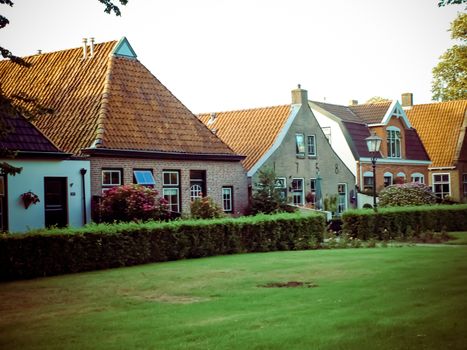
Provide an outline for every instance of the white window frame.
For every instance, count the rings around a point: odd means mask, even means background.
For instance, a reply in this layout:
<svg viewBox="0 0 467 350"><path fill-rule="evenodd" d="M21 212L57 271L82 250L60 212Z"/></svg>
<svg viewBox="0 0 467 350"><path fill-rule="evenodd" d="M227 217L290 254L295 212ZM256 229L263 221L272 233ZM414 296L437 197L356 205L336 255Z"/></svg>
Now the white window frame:
<svg viewBox="0 0 467 350"><path fill-rule="evenodd" d="M276 177L275 182L275 188L279 193L282 199L285 200L286 200L287 196L287 181L286 177Z"/></svg>
<svg viewBox="0 0 467 350"><path fill-rule="evenodd" d="M227 213L232 213L233 211L233 187L231 186L225 186L223 187L222 188L222 197L223 211Z"/></svg>
<svg viewBox="0 0 467 350"><path fill-rule="evenodd" d="M313 201L312 203L315 208L316 206L316 192L317 178L310 178L310 191L313 195ZM311 185L314 184L314 186Z"/></svg>
<svg viewBox="0 0 467 350"><path fill-rule="evenodd" d="M308 135L307 138L307 153L309 157L315 157L317 156L316 143L316 136L314 135ZM309 141L311 140L312 142Z"/></svg>
<svg viewBox="0 0 467 350"><path fill-rule="evenodd" d="M303 206L304 204L304 178L292 178L291 186L293 184L295 180L297 180L301 181L301 191L299 191L295 190L292 186L292 192L291 190L292 196L292 203L296 205L299 205ZM300 198L300 202L298 203L297 204L295 200L297 197Z"/></svg>
<svg viewBox="0 0 467 350"><path fill-rule="evenodd" d="M393 175L391 172L385 172L383 176L384 183L386 183L386 178L390 178L390 182L388 186L392 185L394 184L394 180Z"/></svg>
<svg viewBox="0 0 467 350"><path fill-rule="evenodd" d="M101 183L102 193L103 193L114 187L123 185L123 170L121 169L102 169L101 172ZM113 176L112 175L114 173L118 173L118 179L119 181L115 183L113 182L112 181ZM106 173L110 174L109 178L110 178L111 182L109 183L105 183L104 181L105 175Z"/></svg>
<svg viewBox="0 0 467 350"><path fill-rule="evenodd" d="M418 172L416 172L411 174L411 182L425 184L425 178L423 174Z"/></svg>
<svg viewBox="0 0 467 350"><path fill-rule="evenodd" d="M447 196L451 196L451 180L450 173L433 173L432 176L432 191L436 196L440 198L444 198ZM446 183L449 187L449 192L443 192L445 191L437 192L436 189L436 185L445 185ZM443 181L435 181L435 177L438 176L443 176L445 175L449 176L447 182Z"/></svg>
<svg viewBox="0 0 467 350"><path fill-rule="evenodd" d="M374 186L375 184L374 179L373 172L369 171L365 171L363 175L363 182L362 184L363 190L369 190L373 191ZM372 185L371 188L366 188L365 185L365 178L369 178L373 179Z"/></svg>
<svg viewBox="0 0 467 350"><path fill-rule="evenodd" d="M338 214L340 214L347 210L348 196L347 184L345 183L338 183L338 206L337 210ZM344 190L344 192L339 192L340 186L343 186ZM342 197L342 193L344 194ZM342 200L343 198L343 202Z"/></svg>
<svg viewBox="0 0 467 350"><path fill-rule="evenodd" d="M190 197L191 201L193 201L197 199L202 198L202 187L200 184L196 184L196 183L190 186Z"/></svg>
<svg viewBox="0 0 467 350"><path fill-rule="evenodd" d="M306 148L305 139L305 135L302 133L296 133L295 135L296 155L298 157L305 157Z"/></svg>
<svg viewBox="0 0 467 350"><path fill-rule="evenodd" d="M169 207L171 211L181 213L180 192L180 172L175 170L163 170L162 175L162 184L163 188L162 191L163 197L167 200ZM171 183L172 176L169 176L170 181L168 182L164 181L166 180L165 175L169 175L176 174L176 183ZM172 202L173 191L176 191L176 203ZM175 208L177 210L172 210Z"/></svg>
<svg viewBox="0 0 467 350"><path fill-rule="evenodd" d="M387 154L388 158L396 158L398 159L402 157L402 144L401 139L402 141L401 130L398 128L393 126L389 126L391 127L386 128L387 138Z"/></svg>

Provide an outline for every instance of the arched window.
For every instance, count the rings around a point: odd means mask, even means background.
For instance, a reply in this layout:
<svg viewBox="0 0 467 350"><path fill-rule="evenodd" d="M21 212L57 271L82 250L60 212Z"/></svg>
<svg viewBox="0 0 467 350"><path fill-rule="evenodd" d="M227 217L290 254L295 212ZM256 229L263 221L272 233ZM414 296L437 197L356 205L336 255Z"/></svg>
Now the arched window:
<svg viewBox="0 0 467 350"><path fill-rule="evenodd" d="M404 172L399 172L398 174L397 172L395 183L400 184L402 184L406 182L406 176Z"/></svg>
<svg viewBox="0 0 467 350"><path fill-rule="evenodd" d="M384 175L384 185L385 187L389 186L393 184L393 174L389 172L385 172Z"/></svg>
<svg viewBox="0 0 467 350"><path fill-rule="evenodd" d="M400 129L393 126L391 126L386 129L387 133L387 142L388 158L401 158L401 136Z"/></svg>
<svg viewBox="0 0 467 350"><path fill-rule="evenodd" d="M190 187L190 197L192 201L198 198L201 198L202 196L202 188L200 185L196 184L195 184Z"/></svg>
<svg viewBox="0 0 467 350"><path fill-rule="evenodd" d="M363 190L372 190L374 185L373 172L367 171L363 173Z"/></svg>
<svg viewBox="0 0 467 350"><path fill-rule="evenodd" d="M415 172L417 173L412 173L411 178L411 182L419 183L424 184L425 184L424 175L421 173Z"/></svg>

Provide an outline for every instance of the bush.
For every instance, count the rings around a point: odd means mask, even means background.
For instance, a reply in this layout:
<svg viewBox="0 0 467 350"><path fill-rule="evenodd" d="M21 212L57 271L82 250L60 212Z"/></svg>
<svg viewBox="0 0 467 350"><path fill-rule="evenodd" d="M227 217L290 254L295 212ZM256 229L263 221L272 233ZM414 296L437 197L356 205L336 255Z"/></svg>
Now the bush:
<svg viewBox="0 0 467 350"><path fill-rule="evenodd" d="M219 218L224 216L222 209L209 197L203 197L201 198L197 198L191 202L191 217L195 219L206 219Z"/></svg>
<svg viewBox="0 0 467 350"><path fill-rule="evenodd" d="M423 184L417 183L407 183L399 185L392 185L385 188L379 193L379 207L400 206L412 206L432 204L436 203L437 199L435 195L432 193L431 188Z"/></svg>
<svg viewBox="0 0 467 350"><path fill-rule="evenodd" d="M238 218L225 218L209 220L182 220L167 222L157 222L108 224L90 225L82 228L46 230L32 234L0 235L0 280L30 278L148 263L235 253L309 249L315 248L322 242L325 225L324 217L318 214L304 215L283 213L275 215L262 215Z"/></svg>
<svg viewBox="0 0 467 350"><path fill-rule="evenodd" d="M124 221L122 222L136 221L159 220L170 218L169 208L167 202L164 198L157 198L158 194L157 190L139 185L133 184L129 184L112 188L104 193L99 206L101 219L104 222Z"/></svg>
<svg viewBox="0 0 467 350"><path fill-rule="evenodd" d="M430 231L467 231L467 205L462 205L436 205L405 207L380 208L378 212L366 210L348 210L342 214L343 228L343 232L348 234L355 238L367 240L371 239L388 240L393 239L404 240L421 235L422 233Z"/></svg>

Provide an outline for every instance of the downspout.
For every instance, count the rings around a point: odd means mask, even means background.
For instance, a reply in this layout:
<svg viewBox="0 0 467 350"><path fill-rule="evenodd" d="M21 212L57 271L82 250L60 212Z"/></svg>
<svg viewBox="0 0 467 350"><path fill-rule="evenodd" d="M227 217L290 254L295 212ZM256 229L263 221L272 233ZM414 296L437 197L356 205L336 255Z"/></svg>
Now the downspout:
<svg viewBox="0 0 467 350"><path fill-rule="evenodd" d="M86 200L85 181L85 174L87 173L87 169L81 167L80 172L82 179L82 192L83 210L83 225L86 225L87 223L87 215Z"/></svg>

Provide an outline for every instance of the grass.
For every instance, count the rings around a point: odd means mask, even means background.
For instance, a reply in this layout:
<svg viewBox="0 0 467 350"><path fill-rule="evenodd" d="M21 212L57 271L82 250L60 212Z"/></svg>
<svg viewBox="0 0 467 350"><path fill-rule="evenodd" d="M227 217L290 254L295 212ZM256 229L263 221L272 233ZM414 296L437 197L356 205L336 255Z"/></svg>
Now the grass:
<svg viewBox="0 0 467 350"><path fill-rule="evenodd" d="M236 255L163 263L0 284L0 349L392 349L464 349L467 342L467 246L406 246L397 248L353 249L283 252ZM301 288L265 288L269 283L306 282Z"/></svg>

